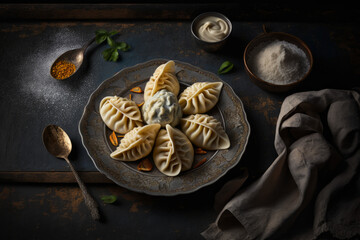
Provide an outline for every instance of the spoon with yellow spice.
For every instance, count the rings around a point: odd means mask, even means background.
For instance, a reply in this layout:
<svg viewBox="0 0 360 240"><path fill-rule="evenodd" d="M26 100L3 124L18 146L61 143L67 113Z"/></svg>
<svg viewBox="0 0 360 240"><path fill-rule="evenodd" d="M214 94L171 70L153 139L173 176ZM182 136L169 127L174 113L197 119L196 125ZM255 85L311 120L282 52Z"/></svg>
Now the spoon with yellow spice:
<svg viewBox="0 0 360 240"><path fill-rule="evenodd" d="M94 37L93 39L88 42L83 46L81 48L70 50L64 53L57 58L52 65L50 69L50 73L52 77L58 80L63 80L68 78L71 76L79 69L83 62L84 56L84 54L86 50L95 39Z"/></svg>

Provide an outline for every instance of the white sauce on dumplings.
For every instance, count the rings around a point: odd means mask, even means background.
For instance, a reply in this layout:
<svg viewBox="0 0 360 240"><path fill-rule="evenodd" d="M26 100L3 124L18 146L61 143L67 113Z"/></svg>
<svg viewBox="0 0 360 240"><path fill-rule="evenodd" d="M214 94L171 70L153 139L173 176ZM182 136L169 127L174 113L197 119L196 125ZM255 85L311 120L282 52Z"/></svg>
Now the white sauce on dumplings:
<svg viewBox="0 0 360 240"><path fill-rule="evenodd" d="M144 121L149 124L159 123L164 128L166 124L170 124L172 126L176 126L179 122L182 115L182 111L180 106L178 103L177 98L173 93L163 89L156 93L149 99L145 103L142 108L142 113Z"/></svg>

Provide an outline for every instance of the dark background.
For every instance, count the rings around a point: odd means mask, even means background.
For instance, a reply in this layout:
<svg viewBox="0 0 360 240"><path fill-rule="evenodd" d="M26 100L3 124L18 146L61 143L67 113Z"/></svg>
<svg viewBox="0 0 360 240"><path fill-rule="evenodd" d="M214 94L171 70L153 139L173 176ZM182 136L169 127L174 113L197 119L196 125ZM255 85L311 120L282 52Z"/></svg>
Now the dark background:
<svg viewBox="0 0 360 240"><path fill-rule="evenodd" d="M294 92L331 88L348 89L359 86L360 68L360 47L359 8L345 0L337 3L316 4L312 2L274 1L199 1L188 3L181 1L166 3L158 1L86 1L7 1L0 5L0 111L1 142L0 157L0 171L69 171L63 160L55 159L46 152L41 141L41 131L46 124L58 124L65 128L72 139L74 148L71 156L78 171L96 171L81 142L77 127L84 106L89 96L100 83L122 69L156 57L180 60L197 66L207 71L216 72L220 63L228 59L236 65L234 71L220 78L230 84L243 102L251 128L249 143L241 162L217 182L194 193L172 197L156 197L130 191L113 184L87 184L89 190L98 202L104 217L103 222L98 223L91 220L76 183L10 183L2 180L0 186L0 238L11 239L202 239L199 233L215 220L217 214L213 208L214 196L225 183L240 174L243 167L248 167L250 175L247 185L256 180L277 156L273 146L276 122L283 98ZM298 36L308 44L314 56L314 68L305 84L294 91L283 94L268 93L260 89L251 82L243 69L242 54L247 43L261 32L263 23L271 31L284 31ZM72 47L78 47L93 37L94 31L100 28L111 29L118 28L123 29L122 36L135 48L122 55L121 61L114 63L104 62L100 55L105 45L93 46L87 52L87 62L80 79L72 82L54 82L48 75L48 67L55 54ZM231 40L222 52L210 53L202 51L190 41L189 25L196 15L206 11L220 11L233 21L234 28ZM117 195L118 201L113 206L101 203L100 196L109 194ZM45 95L46 91L54 88L69 95ZM27 91L18 89L25 83L32 84Z"/></svg>
<svg viewBox="0 0 360 240"><path fill-rule="evenodd" d="M2 0L0 3L7 4L50 4L54 5L75 4L80 4L86 8L90 5L95 5L99 6L113 4L134 7L137 9L142 8L142 12L146 12L154 18L157 17L156 10L169 9L184 9L187 15L195 16L197 14L206 11L221 11L230 18L235 20L256 21L278 21L327 22L331 21L340 22L358 22L360 18L360 7L353 1L328 1L324 2L316 1L250 1L236 0L218 1L171 1L167 2L163 1L122 1L108 0L104 1L94 0L81 1L67 0L60 1L56 0L48 0L26 1L16 0L10 1ZM23 15L7 15L2 14L3 18L10 19L27 18ZM167 16L167 18L180 18L175 15L173 16ZM138 14L136 18L142 18ZM41 16L35 16L32 18L38 18ZM92 18L97 16L90 16Z"/></svg>

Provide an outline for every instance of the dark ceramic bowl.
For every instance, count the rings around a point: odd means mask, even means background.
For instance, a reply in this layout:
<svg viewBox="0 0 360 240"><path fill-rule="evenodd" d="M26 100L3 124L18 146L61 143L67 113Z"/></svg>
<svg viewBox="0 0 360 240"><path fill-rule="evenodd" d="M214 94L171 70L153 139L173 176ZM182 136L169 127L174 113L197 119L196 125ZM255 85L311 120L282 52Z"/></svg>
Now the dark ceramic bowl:
<svg viewBox="0 0 360 240"><path fill-rule="evenodd" d="M220 50L224 46L228 39L231 33L232 29L232 24L230 20L227 17L220 13L216 12L207 12L199 15L194 19L191 25L191 32L194 39L198 46L206 51L210 52L214 52ZM211 17L210 16L218 17L224 20L227 24L229 28L229 31L225 38L220 41L214 42L208 42L201 39L197 34L197 30L199 26L198 26L200 21L207 17Z"/></svg>
<svg viewBox="0 0 360 240"><path fill-rule="evenodd" d="M286 92L296 87L304 81L307 77L311 71L313 64L313 57L311 52L308 46L300 39L294 36L287 33L281 32L273 32L269 33L265 32L255 38L251 41L249 43L246 47L244 52L243 59L246 71L250 78L256 85L265 90L271 92ZM309 61L310 66L308 71L304 75L302 78L295 82L284 85L277 84L271 83L262 79L255 74L251 67L248 63L249 57L251 56L251 52L257 47L265 42L270 42L275 40L286 41L295 45L304 51Z"/></svg>

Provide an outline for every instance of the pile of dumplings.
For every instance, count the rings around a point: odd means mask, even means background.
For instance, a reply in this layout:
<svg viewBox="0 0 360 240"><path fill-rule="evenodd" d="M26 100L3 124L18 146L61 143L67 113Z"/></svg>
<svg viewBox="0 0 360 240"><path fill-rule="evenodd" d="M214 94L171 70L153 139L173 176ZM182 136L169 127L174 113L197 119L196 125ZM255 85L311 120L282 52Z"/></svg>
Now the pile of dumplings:
<svg viewBox="0 0 360 240"><path fill-rule="evenodd" d="M214 107L218 101L223 84L222 82L197 82L188 87L179 95L180 85L175 73L175 61L168 61L157 68L146 84L144 91L144 105L140 109L134 101L116 96L105 96L100 103L99 109L101 117L106 126L117 133L124 135L115 151L110 154L111 158L122 161L136 161L152 154L153 161L159 171L168 176L176 176L181 172L191 169L194 161L194 146L207 150L226 149L230 147L230 141L220 122L215 118L205 113Z"/></svg>

